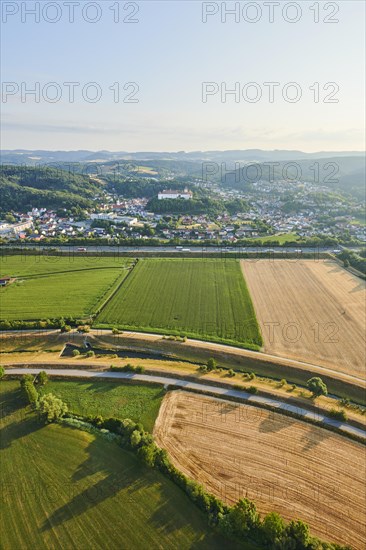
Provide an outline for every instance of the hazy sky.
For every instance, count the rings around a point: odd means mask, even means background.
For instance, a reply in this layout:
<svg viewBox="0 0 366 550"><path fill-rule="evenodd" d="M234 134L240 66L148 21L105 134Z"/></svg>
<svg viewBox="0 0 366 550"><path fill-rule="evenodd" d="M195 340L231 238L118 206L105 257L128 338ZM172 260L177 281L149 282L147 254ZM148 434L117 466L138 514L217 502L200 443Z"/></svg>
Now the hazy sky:
<svg viewBox="0 0 366 550"><path fill-rule="evenodd" d="M2 148L174 151L179 150L259 148L269 149L336 150L364 150L364 32L365 4L363 0L330 2L300 1L257 2L143 1L136 2L98 1L18 2L2 0L2 103ZM25 8L39 10L39 23ZM37 97L24 93L38 86ZM227 10L240 8L235 14L225 16L225 5ZM271 82L275 82L272 101L269 96ZM237 91L225 97L225 89ZM74 102L69 100L74 85ZM210 92L203 98L202 89ZM326 24L325 19L339 21ZM102 97L93 103L97 93ZM70 21L74 9L74 22Z"/></svg>

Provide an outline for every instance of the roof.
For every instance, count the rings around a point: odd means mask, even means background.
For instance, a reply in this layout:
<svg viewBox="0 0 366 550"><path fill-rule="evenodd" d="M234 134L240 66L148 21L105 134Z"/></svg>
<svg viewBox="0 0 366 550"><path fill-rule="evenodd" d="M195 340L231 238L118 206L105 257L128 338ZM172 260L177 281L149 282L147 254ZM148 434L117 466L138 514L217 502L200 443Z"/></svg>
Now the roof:
<svg viewBox="0 0 366 550"><path fill-rule="evenodd" d="M0 280L9 280L12 278L9 276L0 276Z"/></svg>
<svg viewBox="0 0 366 550"><path fill-rule="evenodd" d="M159 194L192 194L192 192L190 191L184 190L186 191L172 190L163 190L165 191L160 191Z"/></svg>

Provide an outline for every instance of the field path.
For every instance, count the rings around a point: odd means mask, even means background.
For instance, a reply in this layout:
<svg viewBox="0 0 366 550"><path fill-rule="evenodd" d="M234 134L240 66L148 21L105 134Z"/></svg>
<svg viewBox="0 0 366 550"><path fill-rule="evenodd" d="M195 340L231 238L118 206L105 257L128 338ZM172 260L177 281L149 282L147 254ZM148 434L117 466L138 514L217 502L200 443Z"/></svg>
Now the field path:
<svg viewBox="0 0 366 550"><path fill-rule="evenodd" d="M107 371L99 372L68 368L70 369L24 368L6 368L5 373L11 375L22 375L27 373L37 375L42 369L50 376L93 379L108 379L121 380L126 379L144 382L161 384L165 386L173 386L198 392L205 392L216 395L220 397L228 397L254 405L270 406L282 412L299 415L310 421L320 423L331 428L336 428L346 435L351 435L360 438L366 442L366 430L349 425L347 422L342 422L326 416L319 412L313 412L301 407L294 406L288 403L284 403L279 400L250 394L244 391L225 388L202 383L198 383L187 380L170 377L154 375Z"/></svg>

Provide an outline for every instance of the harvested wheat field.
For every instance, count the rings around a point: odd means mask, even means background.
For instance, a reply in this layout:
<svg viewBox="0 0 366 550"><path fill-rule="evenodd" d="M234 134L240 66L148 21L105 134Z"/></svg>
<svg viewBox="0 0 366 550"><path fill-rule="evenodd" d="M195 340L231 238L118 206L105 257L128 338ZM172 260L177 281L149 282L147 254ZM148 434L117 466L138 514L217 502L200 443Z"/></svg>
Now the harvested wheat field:
<svg viewBox="0 0 366 550"><path fill-rule="evenodd" d="M264 341L264 349L266 353L319 365L365 379L366 284L364 281L351 274L332 261L326 260L319 261L307 260L296 261L286 260L268 260L250 261L246 260L241 262L244 275L249 288Z"/></svg>
<svg viewBox="0 0 366 550"><path fill-rule="evenodd" d="M365 523L366 496L365 447L360 443L355 442L325 429L276 413L250 406L176 390L168 393L164 399L155 426L154 433L157 443L168 451L173 463L187 475L203 484L207 490L231 504L244 497L254 500L260 513L276 511L286 519L301 519L309 524L312 534L326 540L348 545L357 550L365 549L366 541Z"/></svg>

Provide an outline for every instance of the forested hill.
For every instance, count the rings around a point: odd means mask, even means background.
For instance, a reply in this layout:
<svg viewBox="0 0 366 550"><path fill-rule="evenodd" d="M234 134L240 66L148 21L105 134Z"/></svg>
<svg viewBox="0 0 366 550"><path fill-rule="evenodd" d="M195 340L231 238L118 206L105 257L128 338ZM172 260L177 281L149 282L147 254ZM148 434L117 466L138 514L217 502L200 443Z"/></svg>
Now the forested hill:
<svg viewBox="0 0 366 550"><path fill-rule="evenodd" d="M62 208L69 209L73 207L87 208L93 206L93 198L101 192L102 186L87 176L74 174L57 169L41 167L21 167L4 165L0 170L0 212L5 213L13 210L25 212L34 207L42 207L55 209Z"/></svg>
<svg viewBox="0 0 366 550"><path fill-rule="evenodd" d="M247 163L242 165L237 171L225 176L224 182L222 176L219 171L214 177L217 181L223 181L224 186L242 189L247 183L261 180L262 182L287 180L300 181L312 183L325 186L334 190L349 194L364 201L365 193L365 157L359 156L353 157L336 157L306 160L302 159L294 161L281 161L273 163Z"/></svg>

